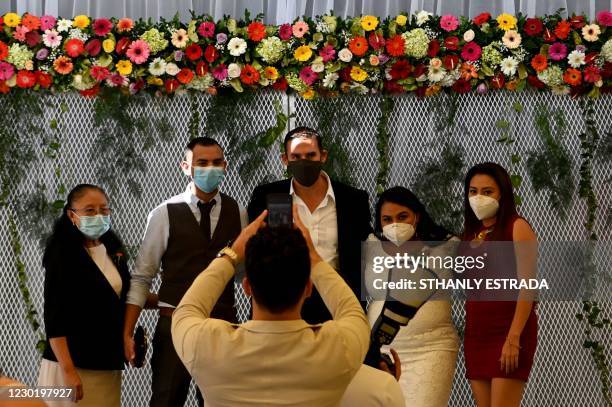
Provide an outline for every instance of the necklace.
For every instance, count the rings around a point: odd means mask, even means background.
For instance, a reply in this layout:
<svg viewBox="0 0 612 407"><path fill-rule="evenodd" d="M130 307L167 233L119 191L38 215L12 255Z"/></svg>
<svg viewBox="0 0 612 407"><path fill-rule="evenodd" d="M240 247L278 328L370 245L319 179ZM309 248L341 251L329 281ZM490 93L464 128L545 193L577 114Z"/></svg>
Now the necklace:
<svg viewBox="0 0 612 407"><path fill-rule="evenodd" d="M494 229L494 226L493 226L478 233L477 233L474 240L479 241L484 240L488 234L489 235Z"/></svg>

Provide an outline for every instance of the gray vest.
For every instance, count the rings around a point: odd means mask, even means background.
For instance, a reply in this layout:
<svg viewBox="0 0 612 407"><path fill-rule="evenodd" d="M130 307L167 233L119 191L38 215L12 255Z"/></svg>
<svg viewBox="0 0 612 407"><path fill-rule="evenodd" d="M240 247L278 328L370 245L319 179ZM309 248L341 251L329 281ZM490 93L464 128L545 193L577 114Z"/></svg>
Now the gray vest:
<svg viewBox="0 0 612 407"><path fill-rule="evenodd" d="M235 200L221 193L222 204L219 220L214 230L210 243L208 244L189 206L185 203L173 203L167 205L169 220L169 235L167 248L161 260L162 270L162 283L158 293L160 301L176 306L195 279L210 263L221 249L226 246L238 236L241 230L239 207ZM234 283L233 278L227 285L210 316L236 322L236 315L234 305Z"/></svg>

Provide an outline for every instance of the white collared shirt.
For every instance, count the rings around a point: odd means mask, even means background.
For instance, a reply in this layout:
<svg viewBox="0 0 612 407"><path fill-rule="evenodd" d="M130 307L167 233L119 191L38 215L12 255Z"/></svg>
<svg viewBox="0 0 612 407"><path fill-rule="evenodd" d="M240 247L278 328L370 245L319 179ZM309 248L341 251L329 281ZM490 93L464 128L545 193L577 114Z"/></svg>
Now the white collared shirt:
<svg viewBox="0 0 612 407"><path fill-rule="evenodd" d="M290 184L290 193L294 203L298 208L298 213L302 222L308 230L311 236L314 245L321 258L337 270L338 268L338 231L336 205L336 200L329 176L323 171L321 172L327 181L328 186L326 194L322 201L312 213L302 199L295 192L293 185L294 181L292 177Z"/></svg>
<svg viewBox="0 0 612 407"><path fill-rule="evenodd" d="M160 269L161 259L167 248L169 235L169 220L167 204L172 203L187 203L198 223L200 222L201 212L197 205L199 200L193 192L193 185L191 182L184 192L169 199L158 206L149 213L145 233L137 257L134 270L131 276L130 288L125 302L143 307L153 280ZM221 196L219 192L212 198L216 201L210 213L211 238L218 223L221 211L222 201ZM245 208L239 205L240 217L242 229L248 225L248 216ZM172 307L174 306L159 301L159 306Z"/></svg>

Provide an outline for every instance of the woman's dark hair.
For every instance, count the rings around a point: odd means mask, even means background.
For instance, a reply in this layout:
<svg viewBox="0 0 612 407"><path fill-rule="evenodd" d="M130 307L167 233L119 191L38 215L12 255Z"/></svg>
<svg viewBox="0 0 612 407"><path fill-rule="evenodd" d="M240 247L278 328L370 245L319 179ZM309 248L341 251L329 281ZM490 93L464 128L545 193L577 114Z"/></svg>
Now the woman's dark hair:
<svg viewBox="0 0 612 407"><path fill-rule="evenodd" d="M450 236L449 231L434 222L428 213L425 207L413 192L406 188L401 186L395 186L385 191L380 195L375 207L375 232L378 238L382 240L387 240L382 233L381 210L384 203L388 202L407 207L420 217L416 227L416 236L423 241L431 242L432 243L446 241Z"/></svg>
<svg viewBox="0 0 612 407"><path fill-rule="evenodd" d="M503 167L498 164L490 162L485 162L473 166L466 174L464 188L464 228L463 239L468 240L473 238L482 225L481 221L477 219L469 203L469 191L471 179L476 175L488 175L494 179L500 190L499 208L497 215L496 226L490 235L490 240L502 240L503 232L517 214L511 180L509 174Z"/></svg>
<svg viewBox="0 0 612 407"><path fill-rule="evenodd" d="M74 253L82 248L86 238L72 222L68 216L68 211L73 207L74 203L89 191L93 190L101 192L108 199L107 195L103 189L95 185L87 184L79 184L72 189L67 196L66 203L59 218L55 223L51 234L47 240L45 250L43 257L43 265L47 264L51 257L59 254L61 248L63 255ZM110 230L99 239L106 247L110 254L123 246L118 236Z"/></svg>

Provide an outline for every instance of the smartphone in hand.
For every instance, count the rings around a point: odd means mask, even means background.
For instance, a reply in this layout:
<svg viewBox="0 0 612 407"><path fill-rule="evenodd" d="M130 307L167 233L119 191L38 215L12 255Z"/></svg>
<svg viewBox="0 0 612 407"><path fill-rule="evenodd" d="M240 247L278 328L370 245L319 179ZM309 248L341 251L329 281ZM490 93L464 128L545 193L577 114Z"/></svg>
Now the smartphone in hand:
<svg viewBox="0 0 612 407"><path fill-rule="evenodd" d="M292 196L288 193L267 194L267 204L268 216L267 223L269 227L293 227L292 204Z"/></svg>

